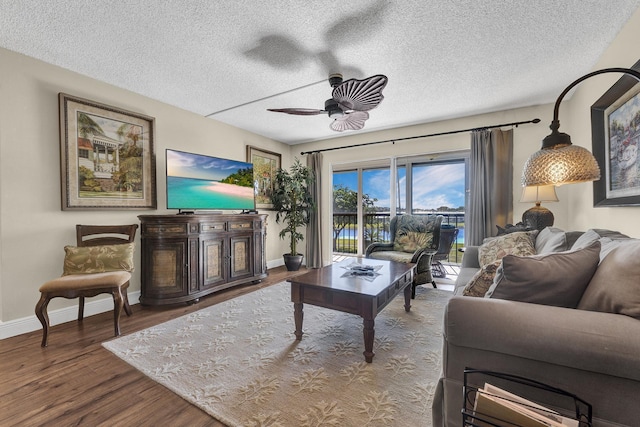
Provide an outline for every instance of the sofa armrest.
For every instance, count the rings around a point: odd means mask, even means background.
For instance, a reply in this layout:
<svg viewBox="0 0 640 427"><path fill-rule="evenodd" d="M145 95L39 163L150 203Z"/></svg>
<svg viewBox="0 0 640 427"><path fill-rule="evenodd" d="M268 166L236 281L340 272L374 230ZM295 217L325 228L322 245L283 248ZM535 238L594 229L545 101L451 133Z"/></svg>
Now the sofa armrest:
<svg viewBox="0 0 640 427"><path fill-rule="evenodd" d="M478 257L479 246L466 246L465 249L461 264L461 268L474 268L479 269L480 267Z"/></svg>
<svg viewBox="0 0 640 427"><path fill-rule="evenodd" d="M496 299L453 296L445 311L444 333L446 345L478 349L525 359L530 359L567 367L640 381L640 372L638 358L640 351L640 321L624 315L548 306Z"/></svg>
<svg viewBox="0 0 640 427"><path fill-rule="evenodd" d="M393 251L393 243L388 243L374 242L369 245L365 250L365 257L368 257L372 252L381 251Z"/></svg>

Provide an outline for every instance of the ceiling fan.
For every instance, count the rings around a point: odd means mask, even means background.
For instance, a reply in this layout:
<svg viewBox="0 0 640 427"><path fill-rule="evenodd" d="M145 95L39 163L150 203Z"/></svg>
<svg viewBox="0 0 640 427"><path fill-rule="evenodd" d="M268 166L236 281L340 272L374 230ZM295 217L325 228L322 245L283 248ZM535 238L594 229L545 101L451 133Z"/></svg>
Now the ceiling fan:
<svg viewBox="0 0 640 427"><path fill-rule="evenodd" d="M344 81L342 74L330 74L328 83L333 87L332 98L326 100L324 109L292 108L268 109L268 111L297 115L317 115L327 113L334 121L329 125L333 131L358 130L363 128L365 122L369 117L368 111L378 106L384 98L382 92L388 81L387 77L383 75L375 75L362 80L352 79Z"/></svg>

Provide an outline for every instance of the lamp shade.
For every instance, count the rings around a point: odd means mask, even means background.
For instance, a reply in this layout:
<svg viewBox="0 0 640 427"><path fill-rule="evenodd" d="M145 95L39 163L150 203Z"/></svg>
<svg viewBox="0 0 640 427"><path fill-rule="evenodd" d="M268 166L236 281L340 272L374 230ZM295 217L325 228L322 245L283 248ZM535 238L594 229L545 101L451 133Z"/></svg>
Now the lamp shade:
<svg viewBox="0 0 640 427"><path fill-rule="evenodd" d="M569 145L556 148L544 148L532 154L524 166L522 177L522 186L539 186L558 185L591 181L600 179L600 169L594 156L586 149L582 147L574 145Z"/></svg>
<svg viewBox="0 0 640 427"><path fill-rule="evenodd" d="M524 187L522 193L520 201L523 202L537 203L544 202L555 202L559 201L556 193L555 186L551 185L547 185L545 186L530 186Z"/></svg>

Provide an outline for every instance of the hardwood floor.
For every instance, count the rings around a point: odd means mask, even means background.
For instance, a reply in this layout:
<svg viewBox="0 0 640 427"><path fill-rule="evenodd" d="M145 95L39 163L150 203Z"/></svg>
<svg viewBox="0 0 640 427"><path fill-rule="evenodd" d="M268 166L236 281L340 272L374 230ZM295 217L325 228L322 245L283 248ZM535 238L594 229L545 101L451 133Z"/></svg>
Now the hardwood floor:
<svg viewBox="0 0 640 427"><path fill-rule="evenodd" d="M75 321L52 327L49 334L49 347L41 348L42 331L37 331L0 341L0 426L225 426L210 416L144 375L103 348L100 343L113 338L112 312L86 317L82 323ZM123 312L120 323L123 335L135 332L200 309L279 282L306 271L288 272L282 266L269 271L269 276L259 284L249 285L220 292L201 299L199 303L192 305L183 304L165 307L144 307L139 304L132 306L133 316L127 317Z"/></svg>

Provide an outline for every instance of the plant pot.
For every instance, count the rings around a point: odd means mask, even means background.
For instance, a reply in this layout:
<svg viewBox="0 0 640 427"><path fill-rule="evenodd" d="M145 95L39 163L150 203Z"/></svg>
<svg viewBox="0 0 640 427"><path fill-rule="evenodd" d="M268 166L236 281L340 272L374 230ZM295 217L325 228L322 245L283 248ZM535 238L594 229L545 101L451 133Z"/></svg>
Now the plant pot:
<svg viewBox="0 0 640 427"><path fill-rule="evenodd" d="M283 255L285 266L286 266L288 271L298 271L302 263L303 259L303 255L299 254L293 255L289 254L285 254Z"/></svg>

